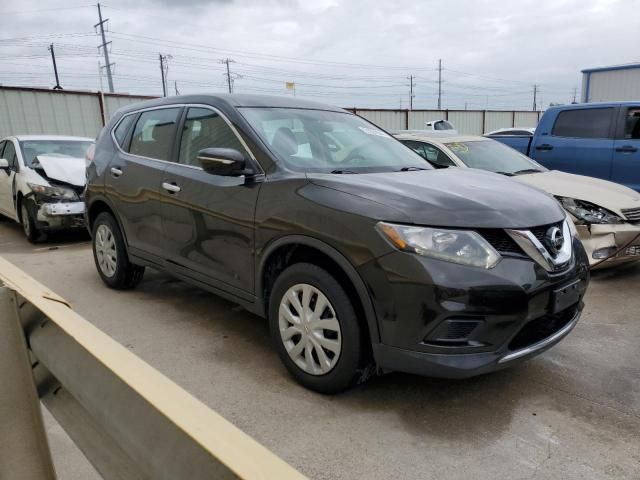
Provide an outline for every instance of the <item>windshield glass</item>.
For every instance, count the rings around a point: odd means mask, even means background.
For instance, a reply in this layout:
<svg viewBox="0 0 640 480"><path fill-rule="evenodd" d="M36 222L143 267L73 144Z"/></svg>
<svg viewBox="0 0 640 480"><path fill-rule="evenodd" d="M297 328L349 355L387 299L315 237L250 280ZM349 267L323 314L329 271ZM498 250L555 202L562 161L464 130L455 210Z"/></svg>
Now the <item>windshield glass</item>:
<svg viewBox="0 0 640 480"><path fill-rule="evenodd" d="M403 169L432 169L429 165L419 156L386 133L357 116L348 113L303 109L277 108L241 108L242 113L255 130L270 147L277 158L287 169L302 172L349 173L365 173L399 171Z"/></svg>
<svg viewBox="0 0 640 480"><path fill-rule="evenodd" d="M89 147L94 142L82 140L28 140L20 142L24 161L27 167L31 167L36 156L41 155L46 155L57 156L63 158L67 157L84 158Z"/></svg>
<svg viewBox="0 0 640 480"><path fill-rule="evenodd" d="M444 144L467 166L473 168L511 175L526 173L532 173L536 171L546 171L546 168L531 159L511 148L499 142L491 140L478 140L480 141L450 142Z"/></svg>

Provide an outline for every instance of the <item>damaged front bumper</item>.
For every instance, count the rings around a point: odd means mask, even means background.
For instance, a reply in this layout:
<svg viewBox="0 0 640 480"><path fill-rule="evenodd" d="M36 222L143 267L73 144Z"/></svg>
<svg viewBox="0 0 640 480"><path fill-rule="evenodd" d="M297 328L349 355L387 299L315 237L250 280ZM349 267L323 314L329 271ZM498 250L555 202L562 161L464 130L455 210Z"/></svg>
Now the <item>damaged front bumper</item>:
<svg viewBox="0 0 640 480"><path fill-rule="evenodd" d="M42 203L37 206L37 220L39 228L47 230L69 229L78 228L83 228L85 224L84 217L85 203L81 201L76 202L66 202Z"/></svg>
<svg viewBox="0 0 640 480"><path fill-rule="evenodd" d="M605 268L636 260L640 260L640 225L625 223L620 224L606 224L576 225L579 237L583 244L588 255L590 266L597 265L593 268ZM606 258L606 261L601 261Z"/></svg>

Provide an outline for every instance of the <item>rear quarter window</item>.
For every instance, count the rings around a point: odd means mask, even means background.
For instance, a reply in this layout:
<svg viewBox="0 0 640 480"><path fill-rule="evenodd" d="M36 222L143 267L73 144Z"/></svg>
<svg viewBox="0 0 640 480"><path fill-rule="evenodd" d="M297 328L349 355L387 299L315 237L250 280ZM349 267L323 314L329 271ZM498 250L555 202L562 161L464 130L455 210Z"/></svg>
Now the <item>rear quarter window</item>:
<svg viewBox="0 0 640 480"><path fill-rule="evenodd" d="M157 109L143 112L138 119L130 142L129 153L150 158L169 161L179 115L182 109L178 108Z"/></svg>
<svg viewBox="0 0 640 480"><path fill-rule="evenodd" d="M613 116L613 108L597 108L592 109L584 109L568 110L560 112L555 122L552 132L552 136L579 138L610 138L610 128Z"/></svg>
<svg viewBox="0 0 640 480"><path fill-rule="evenodd" d="M113 132L116 140L118 144L122 147L126 138L128 132L135 118L135 114L130 114L123 117L116 127Z"/></svg>

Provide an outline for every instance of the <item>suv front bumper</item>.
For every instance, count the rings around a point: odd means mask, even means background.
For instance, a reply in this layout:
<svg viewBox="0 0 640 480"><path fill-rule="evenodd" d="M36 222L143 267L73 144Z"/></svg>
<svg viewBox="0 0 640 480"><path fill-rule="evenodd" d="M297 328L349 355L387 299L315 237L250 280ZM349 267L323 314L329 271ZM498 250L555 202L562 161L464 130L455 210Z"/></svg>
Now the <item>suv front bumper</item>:
<svg viewBox="0 0 640 480"><path fill-rule="evenodd" d="M367 284L377 315L381 342L372 346L378 369L449 378L465 378L504 368L541 353L562 340L577 324L583 307L582 300L589 281L588 259L578 239L574 239L575 258L570 268L558 274L550 274L526 257L504 257L496 267L488 270L464 266L402 252L394 252L360 267L359 272ZM569 303L557 308L557 298L568 290L574 290Z"/></svg>

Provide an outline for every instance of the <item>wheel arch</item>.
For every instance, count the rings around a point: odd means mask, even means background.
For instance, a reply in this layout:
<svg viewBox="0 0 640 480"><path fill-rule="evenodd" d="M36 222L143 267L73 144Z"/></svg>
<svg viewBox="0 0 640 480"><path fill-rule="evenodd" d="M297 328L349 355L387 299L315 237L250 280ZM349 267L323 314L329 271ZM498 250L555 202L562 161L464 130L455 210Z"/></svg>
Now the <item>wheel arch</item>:
<svg viewBox="0 0 640 480"><path fill-rule="evenodd" d="M355 268L343 254L333 247L317 239L302 235L290 235L278 239L265 248L261 256L256 275L256 288L257 298L266 316L268 315L268 301L271 287L280 272L290 265L304 261L310 263L314 263L332 273L349 293L355 294L357 301L356 309L364 316L367 333L372 344L380 343L380 332L374 307L364 282ZM329 263L320 263L319 260L329 260Z"/></svg>
<svg viewBox="0 0 640 480"><path fill-rule="evenodd" d="M111 203L105 197L99 197L91 201L91 203L87 208L87 215L86 219L87 223L87 228L90 234L93 235L93 225L97 217L101 213L106 212L110 214L115 218L124 240L125 247L128 253L128 243L126 233L123 227L122 223L116 210Z"/></svg>

